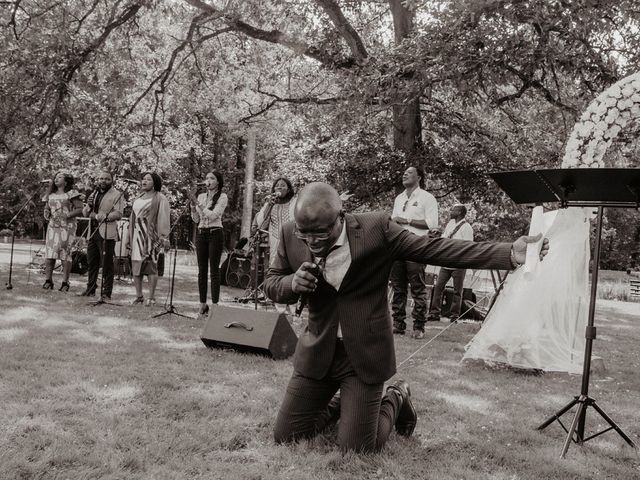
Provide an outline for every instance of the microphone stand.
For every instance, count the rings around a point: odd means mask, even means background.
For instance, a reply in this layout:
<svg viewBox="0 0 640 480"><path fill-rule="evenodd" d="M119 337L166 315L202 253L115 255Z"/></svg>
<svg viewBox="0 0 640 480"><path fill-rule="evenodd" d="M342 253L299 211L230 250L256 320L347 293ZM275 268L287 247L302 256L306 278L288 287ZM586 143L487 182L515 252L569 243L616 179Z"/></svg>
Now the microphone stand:
<svg viewBox="0 0 640 480"><path fill-rule="evenodd" d="M155 315L154 315L149 318L157 318L161 317L165 315L176 315L176 316L190 319L194 319L193 317L178 313L173 303L175 280L176 264L178 248L177 244L177 240L175 240L173 252L173 261L171 278L170 283L170 296L169 305L165 307L165 311ZM173 226L171 228L169 234L169 238L173 230L178 223L181 218L185 215L186 211L189 207L188 204L182 212L181 212Z"/></svg>
<svg viewBox="0 0 640 480"><path fill-rule="evenodd" d="M7 227L11 229L12 233L11 248L10 253L10 257L9 276L8 281L6 284L6 290L13 290L12 280L13 258L14 253L15 235L15 228L12 228L12 225L31 201L38 192L35 192L29 196L27 200L9 222Z"/></svg>
<svg viewBox="0 0 640 480"><path fill-rule="evenodd" d="M258 283L258 273L261 254L261 250L260 246L261 240L261 235L263 232L267 232L267 227L270 222L270 216L274 205L273 201L270 201L262 222L258 227L254 235L254 269L252 281L254 301L254 310L258 309L259 286Z"/></svg>
<svg viewBox="0 0 640 480"><path fill-rule="evenodd" d="M89 303L90 306L96 306L106 304L116 306L121 306L123 305L105 300L103 295L104 289L104 270L106 254L106 244L107 240L105 237L102 243L101 260L101 276L100 299L94 302ZM113 212L116 204L118 204L124 193L123 189L118 197L109 210L105 215L104 219L103 219L89 237L88 244L95 234L99 232L100 225L105 225L105 236L106 236L107 229L106 220L109 214ZM89 222L91 222L91 218L89 218ZM116 233L117 231L117 223L116 225Z"/></svg>

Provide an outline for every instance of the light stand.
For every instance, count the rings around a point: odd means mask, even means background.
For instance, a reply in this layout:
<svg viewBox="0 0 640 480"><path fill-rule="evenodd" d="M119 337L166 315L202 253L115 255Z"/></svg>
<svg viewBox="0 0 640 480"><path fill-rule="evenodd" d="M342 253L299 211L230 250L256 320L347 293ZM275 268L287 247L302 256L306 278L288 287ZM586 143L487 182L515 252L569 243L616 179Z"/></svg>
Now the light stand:
<svg viewBox="0 0 640 480"><path fill-rule="evenodd" d="M15 238L15 228L12 228L12 225L31 201L37 192L31 195L30 195L26 202L25 202L14 216L9 222L7 226L12 231L12 235L10 255L9 276L8 281L6 284L6 290L13 290L12 279L13 261Z"/></svg>
<svg viewBox="0 0 640 480"><path fill-rule="evenodd" d="M613 429L632 447L636 447L630 438L604 411L588 393L593 339L597 338L594 321L600 253L603 213L604 207L627 208L640 208L640 169L610 168L604 169L552 169L516 172L501 172L490 175L515 203L526 204L553 202L560 203L561 208L572 207L598 207L588 320L585 335L586 340L584 356L581 393L536 428L541 431L556 420L567 433L560 457L564 458L572 441L581 444ZM609 424L609 428L585 437L587 407L591 407ZM569 429L563 425L560 418L577 404L577 408Z"/></svg>

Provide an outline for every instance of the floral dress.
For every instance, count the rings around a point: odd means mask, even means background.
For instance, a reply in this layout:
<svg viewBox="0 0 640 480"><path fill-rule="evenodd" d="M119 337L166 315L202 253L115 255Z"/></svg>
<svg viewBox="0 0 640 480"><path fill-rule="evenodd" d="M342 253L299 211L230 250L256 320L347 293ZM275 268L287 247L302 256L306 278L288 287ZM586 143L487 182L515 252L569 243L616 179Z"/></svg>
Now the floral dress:
<svg viewBox="0 0 640 480"><path fill-rule="evenodd" d="M47 202L47 207L50 213L45 245L45 258L50 259L58 259L64 261L72 261L71 252L77 226L76 218L68 219L66 217L74 208L74 201L81 201L81 194L75 190L71 190L63 193L52 193L48 195Z"/></svg>

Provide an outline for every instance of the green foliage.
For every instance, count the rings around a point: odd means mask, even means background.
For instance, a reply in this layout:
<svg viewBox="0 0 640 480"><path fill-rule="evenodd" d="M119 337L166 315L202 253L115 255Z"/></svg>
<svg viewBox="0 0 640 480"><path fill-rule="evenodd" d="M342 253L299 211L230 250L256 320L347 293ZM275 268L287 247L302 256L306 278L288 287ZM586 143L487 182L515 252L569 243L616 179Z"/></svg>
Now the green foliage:
<svg viewBox="0 0 640 480"><path fill-rule="evenodd" d="M107 160L122 177L135 178L148 169L160 172L176 205L183 200L182 190L213 167L224 172L231 202L225 222L230 236L237 231L243 191L243 140L249 127L258 132L256 208L275 175L288 175L297 186L323 178L354 194L353 209L388 208L400 185L400 172L412 163L426 168L431 189L442 204L442 216L453 200L471 203L476 213L475 228L481 238L507 238L524 229L529 216L504 198L485 174L492 171L559 165L564 145L577 116L597 93L640 66L640 32L635 2L567 2L540 0L403 2L404 9L388 9L397 2L348 1L334 2L226 2L226 10L217 10L217 2L156 0L152 2L71 0L67 2L25 0L0 4L0 166L5 172L0 182L1 222L6 222L36 187L35 182L61 167L70 168L78 178L84 178ZM613 145L610 160L631 166L637 147L637 123ZM39 221L39 204L27 212L26 220ZM400 40L395 37L404 21L408 26Z"/></svg>

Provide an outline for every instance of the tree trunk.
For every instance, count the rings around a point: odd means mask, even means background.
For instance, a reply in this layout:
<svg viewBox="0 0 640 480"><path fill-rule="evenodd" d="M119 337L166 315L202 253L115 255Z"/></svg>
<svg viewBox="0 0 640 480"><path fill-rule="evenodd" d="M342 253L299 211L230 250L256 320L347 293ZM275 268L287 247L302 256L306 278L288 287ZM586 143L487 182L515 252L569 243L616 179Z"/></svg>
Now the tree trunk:
<svg viewBox="0 0 640 480"><path fill-rule="evenodd" d="M255 161L256 137L255 130L251 129L248 133L247 138L247 143L245 161L244 194L242 215L241 224L241 237L249 237L251 225L253 204L254 179Z"/></svg>
<svg viewBox="0 0 640 480"><path fill-rule="evenodd" d="M422 129L420 109L420 97L418 91L408 94L408 98L398 98L393 108L394 146L408 153L412 153L419 149L422 145ZM407 9L403 4L402 0L389 0L389 4L393 19L395 42L399 45L412 31L414 27L415 10Z"/></svg>

